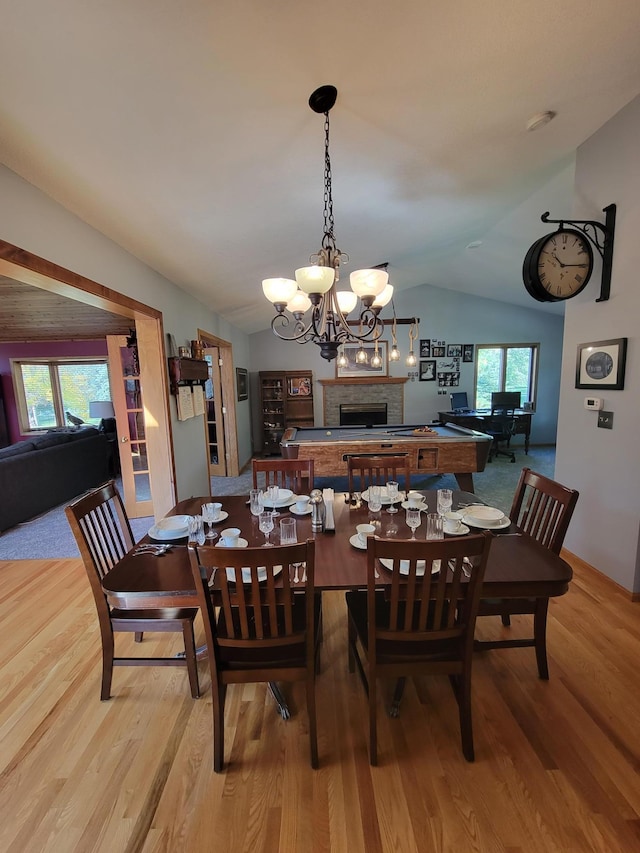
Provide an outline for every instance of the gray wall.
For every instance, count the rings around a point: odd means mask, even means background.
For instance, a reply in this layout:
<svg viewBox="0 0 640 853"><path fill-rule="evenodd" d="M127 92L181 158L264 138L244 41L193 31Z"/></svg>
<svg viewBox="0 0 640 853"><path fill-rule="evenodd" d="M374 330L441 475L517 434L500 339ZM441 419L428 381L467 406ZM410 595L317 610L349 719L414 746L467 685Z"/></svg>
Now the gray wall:
<svg viewBox="0 0 640 853"><path fill-rule="evenodd" d="M197 329L201 328L232 343L235 366L249 366L248 337L154 271L5 167L0 165L0 237L5 240L163 312L164 331L173 335L179 344L195 338ZM175 401L172 397L171 412L177 483L176 487L179 500L194 494L207 494L209 490L203 424L200 418L181 422L177 420ZM251 456L249 401L237 403L239 456L241 464Z"/></svg>
<svg viewBox="0 0 640 853"><path fill-rule="evenodd" d="M640 450L638 446L638 427L640 423L640 348L638 344L638 327L640 319L640 286L638 280L640 217L640 98L636 98L580 147L577 158L574 214L576 218L603 221L602 208L611 203L617 203L617 218L610 301L599 303L594 301L599 292L593 285L569 303L566 312L556 468L556 478L579 489L581 493L565 544L570 550L629 590L640 592L639 530L640 526ZM597 414L583 409L584 397L597 391L574 389L577 344L621 337L628 337L625 390L600 392L606 410L614 411L614 426L612 431L596 428Z"/></svg>
<svg viewBox="0 0 640 853"><path fill-rule="evenodd" d="M453 344L502 343L540 343L540 360L537 411L532 420L532 443L545 444L555 443L560 384L560 368L562 352L563 318L534 309L524 308L444 289L424 285L394 294L397 316L402 317L418 316L421 320L418 339L414 345L415 353L419 354L419 338L436 338ZM320 358L318 347L312 344L301 345L279 341L269 329L250 337L254 426L254 448L260 449L260 438L257 372L261 369L309 369L313 370L316 425L322 425L322 387L317 380L335 378L335 362L327 363ZM427 423L436 417L439 410L449 408L449 390L467 391L472 398L474 383L474 364L462 363L459 389L447 389L446 395L438 395L437 382L408 381L405 385L404 420L408 423ZM408 327L402 325L398 330L398 343L404 359L390 366L390 376L408 376L404 360L409 348ZM388 329L383 338L391 341Z"/></svg>

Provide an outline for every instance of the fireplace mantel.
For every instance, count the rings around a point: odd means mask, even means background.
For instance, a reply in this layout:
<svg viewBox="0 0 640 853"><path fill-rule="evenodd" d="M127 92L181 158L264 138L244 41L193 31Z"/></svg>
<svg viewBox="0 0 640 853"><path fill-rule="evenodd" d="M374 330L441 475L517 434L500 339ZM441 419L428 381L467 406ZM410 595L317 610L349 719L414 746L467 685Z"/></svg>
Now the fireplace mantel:
<svg viewBox="0 0 640 853"><path fill-rule="evenodd" d="M408 377L345 377L334 379L318 379L319 384L332 386L341 385L369 385L392 384L403 384L408 381Z"/></svg>

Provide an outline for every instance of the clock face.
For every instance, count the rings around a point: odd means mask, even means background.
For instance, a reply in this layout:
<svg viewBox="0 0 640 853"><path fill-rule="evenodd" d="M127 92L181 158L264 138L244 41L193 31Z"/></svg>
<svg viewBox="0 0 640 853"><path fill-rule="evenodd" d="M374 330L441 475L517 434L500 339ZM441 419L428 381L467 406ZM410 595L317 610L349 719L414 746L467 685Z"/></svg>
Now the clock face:
<svg viewBox="0 0 640 853"><path fill-rule="evenodd" d="M528 252L523 270L525 286L532 296L540 301L560 301L574 297L585 288L590 278L593 266L593 253L588 239L578 231L563 229L542 238L534 244Z"/></svg>

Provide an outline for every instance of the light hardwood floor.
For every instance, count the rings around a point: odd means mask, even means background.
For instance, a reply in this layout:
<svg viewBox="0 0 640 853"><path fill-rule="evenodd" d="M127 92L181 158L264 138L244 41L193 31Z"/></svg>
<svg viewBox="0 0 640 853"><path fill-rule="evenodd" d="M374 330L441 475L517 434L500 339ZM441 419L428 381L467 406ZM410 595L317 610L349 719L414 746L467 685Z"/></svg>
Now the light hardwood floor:
<svg viewBox="0 0 640 853"><path fill-rule="evenodd" d="M476 762L468 765L461 754L456 707L446 678L408 683L399 720L379 712L379 767L368 766L366 702L360 680L347 672L345 607L342 594L325 594L325 638L318 694L320 769L312 772L308 762L307 722L303 692L296 686L290 694L294 715L287 723L278 717L263 685L230 688L227 711L226 772L218 776L212 772L211 704L206 663L201 664L202 699L190 699L186 671L169 668L116 668L111 701L99 702L99 637L87 580L79 560L52 560L0 563L0 849L6 853L93 851L324 851L460 851L567 853L640 850L640 609L599 574L579 565L568 595L551 602L549 624L550 682L539 681L532 649L493 650L475 658L473 700ZM483 637L504 630L493 617L477 627ZM144 640L148 648L181 642L162 636ZM513 632L524 617L514 618Z"/></svg>

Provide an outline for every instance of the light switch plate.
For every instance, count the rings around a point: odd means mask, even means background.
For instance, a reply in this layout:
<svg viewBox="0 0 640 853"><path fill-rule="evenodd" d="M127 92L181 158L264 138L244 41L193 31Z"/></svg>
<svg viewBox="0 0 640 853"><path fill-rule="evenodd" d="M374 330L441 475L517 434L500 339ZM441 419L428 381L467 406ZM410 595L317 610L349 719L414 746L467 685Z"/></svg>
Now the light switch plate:
<svg viewBox="0 0 640 853"><path fill-rule="evenodd" d="M599 428L609 429L613 429L613 420L614 414L613 412L601 410L598 414L598 424L597 424Z"/></svg>

